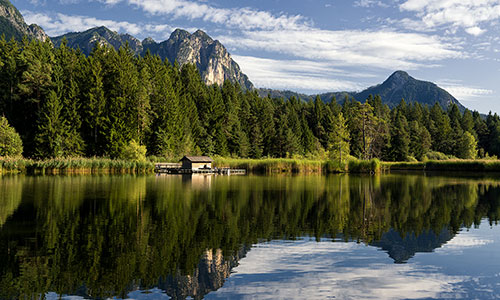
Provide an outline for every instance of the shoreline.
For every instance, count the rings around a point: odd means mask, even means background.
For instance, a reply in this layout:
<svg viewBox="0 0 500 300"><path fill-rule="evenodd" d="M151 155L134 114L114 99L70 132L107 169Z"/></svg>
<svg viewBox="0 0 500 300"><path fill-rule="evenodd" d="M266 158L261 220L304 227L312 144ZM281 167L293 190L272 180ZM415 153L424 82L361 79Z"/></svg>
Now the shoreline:
<svg viewBox="0 0 500 300"><path fill-rule="evenodd" d="M288 158L247 159L214 157L214 167L222 167L246 170L248 174L340 174L344 173L361 174L373 174L405 171L426 172L460 172L464 173L479 172L500 172L500 160L449 160L441 161L431 160L423 162L382 162L377 159L367 161L359 160L353 160L342 162L338 162L316 159ZM151 161L133 161L104 158L67 158L43 160L35 160L20 158L0 158L0 175L11 174L43 175L94 174L155 174L155 163Z"/></svg>

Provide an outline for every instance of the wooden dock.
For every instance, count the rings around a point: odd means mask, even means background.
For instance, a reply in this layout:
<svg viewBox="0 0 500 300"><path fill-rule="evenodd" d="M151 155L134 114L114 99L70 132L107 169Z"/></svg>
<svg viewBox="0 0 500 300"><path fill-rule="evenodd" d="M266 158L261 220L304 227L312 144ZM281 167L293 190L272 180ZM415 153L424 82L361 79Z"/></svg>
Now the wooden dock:
<svg viewBox="0 0 500 300"><path fill-rule="evenodd" d="M156 163L155 166L155 173L160 174L207 174L230 175L242 175L246 174L246 170L244 169L216 168L198 169L190 169L182 168L182 164L170 163Z"/></svg>

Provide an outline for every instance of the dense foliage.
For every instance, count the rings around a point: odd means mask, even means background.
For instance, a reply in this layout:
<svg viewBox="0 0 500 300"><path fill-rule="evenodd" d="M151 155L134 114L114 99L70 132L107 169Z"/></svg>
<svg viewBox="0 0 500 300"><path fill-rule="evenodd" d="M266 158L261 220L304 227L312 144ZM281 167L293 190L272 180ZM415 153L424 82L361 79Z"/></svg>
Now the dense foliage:
<svg viewBox="0 0 500 300"><path fill-rule="evenodd" d="M0 117L0 156L15 157L20 156L23 151L22 143L21 139L19 135L15 130L15 129L11 127L5 117Z"/></svg>
<svg viewBox="0 0 500 300"><path fill-rule="evenodd" d="M55 48L48 42L30 41L19 42L0 40L0 111L21 136L26 157L51 158L74 156L128 157L132 140L136 148L146 146L147 155L171 158L178 158L185 154L199 154L257 158L266 157L303 157L342 160L349 154L362 159L400 160L423 159L430 150L461 158L500 154L500 117L490 114L485 121L479 113L467 111L461 113L455 104L445 111L437 104L431 107L402 102L392 110L377 96L369 96L364 104L346 98L341 106L335 101L324 103L319 97L313 101L306 102L293 98L289 100L261 97L254 91L245 91L228 81L221 86L204 84L195 66L189 64L179 67L150 54L138 58L127 46L118 50L97 46L88 57L62 43L61 47Z"/></svg>

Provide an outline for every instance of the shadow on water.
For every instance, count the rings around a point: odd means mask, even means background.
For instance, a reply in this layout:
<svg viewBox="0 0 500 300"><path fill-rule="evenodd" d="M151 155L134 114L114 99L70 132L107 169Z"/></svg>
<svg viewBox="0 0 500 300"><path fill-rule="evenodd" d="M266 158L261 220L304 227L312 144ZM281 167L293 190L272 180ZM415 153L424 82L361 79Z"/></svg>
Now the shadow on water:
<svg viewBox="0 0 500 300"><path fill-rule="evenodd" d="M0 299L34 298L52 292L62 295L78 295L88 298L126 297L131 291L158 288L176 300L190 296L198 299L222 286L234 268L255 243L277 239L293 240L306 236L363 243L383 249L397 263L405 263L418 252L431 252L453 238L461 228L478 226L485 217L496 224L500 211L500 185L498 180L483 177L471 178L413 175L355 176L247 176L241 177L185 176L131 176L3 177L0 181Z"/></svg>

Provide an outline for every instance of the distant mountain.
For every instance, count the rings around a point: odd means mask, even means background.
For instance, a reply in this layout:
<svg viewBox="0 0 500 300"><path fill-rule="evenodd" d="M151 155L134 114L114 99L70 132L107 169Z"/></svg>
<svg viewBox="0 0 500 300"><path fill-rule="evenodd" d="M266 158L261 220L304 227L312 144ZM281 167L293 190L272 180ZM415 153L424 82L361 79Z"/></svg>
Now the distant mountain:
<svg viewBox="0 0 500 300"><path fill-rule="evenodd" d="M393 259L395 263L405 263L417 253L426 252L431 252L445 244L455 236L448 228L443 228L440 232L436 233L432 230L426 230L417 235L413 233L409 233L402 237L401 237L400 233L392 229L387 232L381 237L380 241L375 241L369 244L376 247L379 247L387 252L389 256Z"/></svg>
<svg viewBox="0 0 500 300"><path fill-rule="evenodd" d="M101 45L108 45L118 49L123 46L128 42L130 47L135 54L141 54L143 50L141 41L127 34L119 34L110 30L103 26L90 29L83 32L75 32L56 37L51 38L56 47L60 46L64 38L67 40L67 45L72 48L79 48L84 54L89 55L92 50L97 43Z"/></svg>
<svg viewBox="0 0 500 300"><path fill-rule="evenodd" d="M465 108L459 101L446 91L438 86L434 83L425 81L418 80L410 76L407 72L401 71L396 71L386 80L381 84L370 87L360 92L332 92L319 94L320 98L325 102L331 102L335 96L336 101L342 104L347 96L361 102L365 101L369 95L380 95L384 104L386 104L391 108L397 106L403 98L406 103L418 102L422 104L432 106L437 102L445 109L452 103L456 104L462 112ZM289 99L293 96L302 100L307 101L316 97L316 95L310 95L302 94L290 91L283 91L268 89L259 89L259 95L264 96L270 95L274 97Z"/></svg>
<svg viewBox="0 0 500 300"><path fill-rule="evenodd" d="M260 97L265 97L269 96L271 98L280 98L289 99L293 97L307 101L310 99L313 99L313 96L301 93L299 93L287 90L277 90L265 88L261 88L257 90Z"/></svg>
<svg viewBox="0 0 500 300"><path fill-rule="evenodd" d="M204 81L208 84L212 84L216 83L220 85L226 80L239 83L244 89L253 89L253 85L245 74L243 74L237 63L231 57L229 53L223 45L218 41L213 39L204 32L199 30L192 34L184 30L178 29L173 32L168 40L158 43L151 38L141 41L128 34L119 34L110 30L105 27L96 27L83 32L75 32L52 38L55 45L59 46L64 38L66 39L69 47L76 48L80 48L84 54L88 55L91 51L96 43L113 46L116 50L127 43L133 52L138 55L143 55L148 51L154 55L159 55L162 59L166 59L173 64L176 60L181 66L187 63L192 63L197 66Z"/></svg>
<svg viewBox="0 0 500 300"><path fill-rule="evenodd" d="M0 0L0 34L4 34L6 39L9 40L13 38L20 41L25 35L32 39L45 40L49 38L40 26L33 24L29 25L25 23L24 18L14 5L13 6L9 0Z"/></svg>
<svg viewBox="0 0 500 300"><path fill-rule="evenodd" d="M371 87L359 93L350 94L358 101L364 101L370 95L380 95L384 103L392 107L396 106L403 99L408 103L417 102L431 106L438 102L443 108L447 108L450 104L457 104L460 109L464 110L465 108L459 101L446 91L438 86L434 83L425 81L418 80L410 76L407 72L401 71L396 71L385 81L382 84Z"/></svg>

